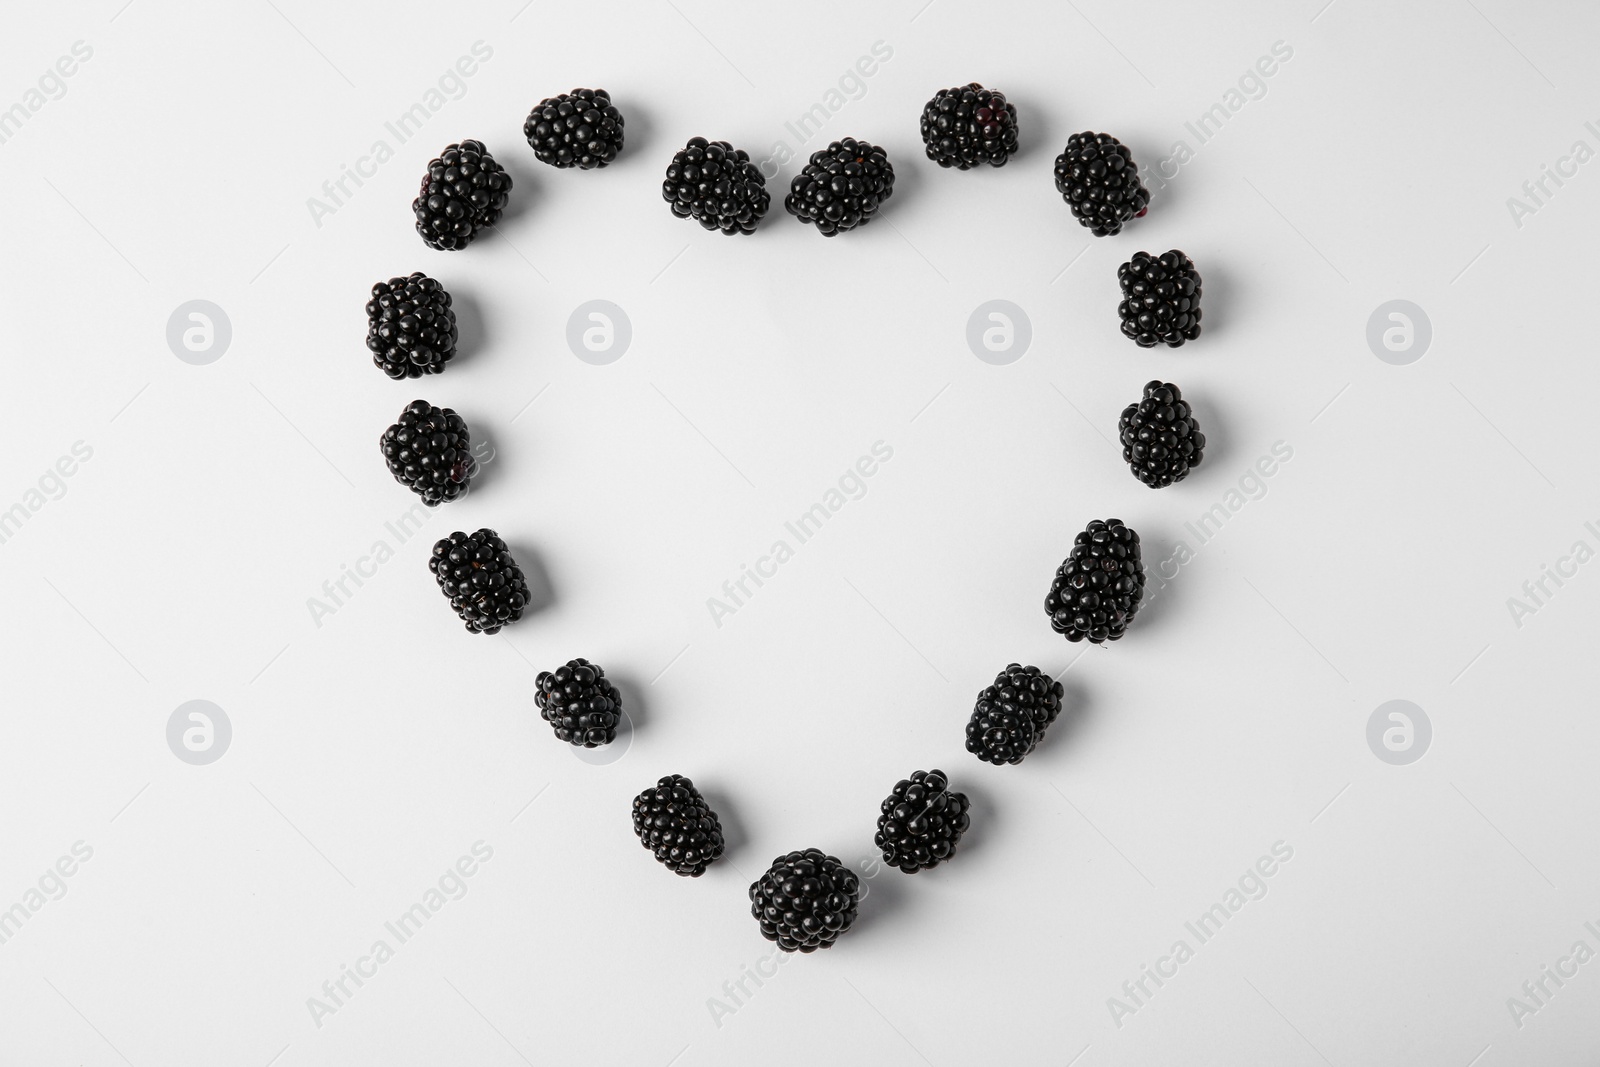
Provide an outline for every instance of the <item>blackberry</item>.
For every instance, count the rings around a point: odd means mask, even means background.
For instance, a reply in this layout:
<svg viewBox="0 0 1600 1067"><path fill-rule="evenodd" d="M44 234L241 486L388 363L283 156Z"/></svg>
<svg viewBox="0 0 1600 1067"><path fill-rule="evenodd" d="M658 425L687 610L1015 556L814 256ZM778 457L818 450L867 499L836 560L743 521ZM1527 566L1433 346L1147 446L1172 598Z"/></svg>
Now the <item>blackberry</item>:
<svg viewBox="0 0 1600 1067"><path fill-rule="evenodd" d="M965 86L940 90L925 106L921 120L921 132L928 158L941 166L966 170L986 163L995 167L1003 166L1018 149L1017 111L1001 92L985 89L975 82Z"/></svg>
<svg viewBox="0 0 1600 1067"><path fill-rule="evenodd" d="M597 89L575 89L570 92L545 99L533 108L524 123L524 135L539 161L558 168L598 169L607 166L622 150L624 138L624 119L606 91Z"/></svg>
<svg viewBox="0 0 1600 1067"><path fill-rule="evenodd" d="M1059 567L1044 605L1053 629L1074 643L1086 639L1097 644L1121 638L1138 610L1145 585L1138 534L1117 519L1094 520L1077 536L1068 557Z"/></svg>
<svg viewBox="0 0 1600 1067"><path fill-rule="evenodd" d="M1064 687L1036 667L1010 663L979 695L966 729L966 749L985 762L1000 764L1018 764L1041 740L1045 730L1059 715Z"/></svg>
<svg viewBox="0 0 1600 1067"><path fill-rule="evenodd" d="M392 379L414 378L442 372L455 354L458 332L450 295L439 282L417 271L408 277L396 277L374 285L365 310L369 321L367 344L375 365Z"/></svg>
<svg viewBox="0 0 1600 1067"><path fill-rule="evenodd" d="M762 935L784 951L808 953L831 947L837 937L849 929L858 916L859 878L837 859L814 847L777 857L762 877L750 886L751 912L760 925Z"/></svg>
<svg viewBox="0 0 1600 1067"><path fill-rule="evenodd" d="M449 146L430 163L412 207L416 218L416 230L430 247L441 250L463 250L481 229L494 226L499 220L512 186L511 177L494 159L481 141L467 140Z"/></svg>
<svg viewBox="0 0 1600 1067"><path fill-rule="evenodd" d="M1118 309L1123 333L1144 349L1163 343L1174 349L1198 337L1201 331L1201 279L1190 259L1180 251L1175 249L1157 257L1141 251L1117 270L1123 297Z"/></svg>
<svg viewBox="0 0 1600 1067"><path fill-rule="evenodd" d="M541 672L537 677L536 703L544 720L550 723L557 738L574 746L592 749L614 741L622 709L622 696L605 676L602 668L582 658L576 658L554 671Z"/></svg>
<svg viewBox="0 0 1600 1067"><path fill-rule="evenodd" d="M398 482L419 495L425 504L432 507L465 495L475 468L468 429L463 419L451 409L441 409L419 399L410 403L380 438L380 446L390 471Z"/></svg>
<svg viewBox="0 0 1600 1067"><path fill-rule="evenodd" d="M970 825L969 804L964 794L947 790L948 781L944 773L936 769L930 772L917 771L897 784L890 796L882 802L875 843L881 849L884 862L908 874L933 867L952 856L960 839Z"/></svg>
<svg viewBox="0 0 1600 1067"><path fill-rule="evenodd" d="M1154 380L1144 386L1141 400L1124 409L1118 423L1124 459L1141 482L1152 488L1162 488L1184 479L1202 461L1205 438L1176 385Z"/></svg>
<svg viewBox="0 0 1600 1067"><path fill-rule="evenodd" d="M632 815L634 831L643 846L653 852L655 859L681 876L698 877L724 852L724 840L718 818L689 779L679 775L669 775L661 778L655 786L645 789L633 801Z"/></svg>
<svg viewBox="0 0 1600 1067"><path fill-rule="evenodd" d="M1069 205L1074 216L1097 237L1117 234L1125 223L1146 213L1150 195L1142 183L1128 149L1113 136L1086 132L1071 135L1064 151L1055 161L1055 183L1057 189Z"/></svg>
<svg viewBox="0 0 1600 1067"><path fill-rule="evenodd" d="M824 236L830 237L866 224L893 193L894 171L883 149L866 142L845 137L812 154L807 165L794 177L784 208L801 222L814 224Z"/></svg>
<svg viewBox="0 0 1600 1067"><path fill-rule="evenodd" d="M709 142L703 137L694 137L674 156L662 185L662 194L676 217L694 219L707 230L718 230L727 235L752 233L768 210L770 199L762 173L744 150L737 150L725 141Z"/></svg>
<svg viewBox="0 0 1600 1067"><path fill-rule="evenodd" d="M511 556L504 541L491 529L483 528L470 535L457 531L435 543L428 565L439 586L471 633L495 634L504 625L518 621L530 597L523 573Z"/></svg>

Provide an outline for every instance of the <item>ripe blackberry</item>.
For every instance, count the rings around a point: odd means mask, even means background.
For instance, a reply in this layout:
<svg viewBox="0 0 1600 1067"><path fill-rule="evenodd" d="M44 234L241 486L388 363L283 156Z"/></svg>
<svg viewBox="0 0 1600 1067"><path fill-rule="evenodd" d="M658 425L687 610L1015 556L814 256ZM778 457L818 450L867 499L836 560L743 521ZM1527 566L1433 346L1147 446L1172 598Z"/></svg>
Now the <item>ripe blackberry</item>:
<svg viewBox="0 0 1600 1067"><path fill-rule="evenodd" d="M925 107L921 119L921 132L928 158L941 166L966 170L986 163L995 167L1003 166L1018 149L1017 111L1003 93L986 89L975 82L967 85L938 91Z"/></svg>
<svg viewBox="0 0 1600 1067"><path fill-rule="evenodd" d="M1113 136L1085 131L1071 136L1064 151L1055 161L1055 184L1076 218L1097 237L1117 234L1125 223L1146 213L1150 195L1142 183L1128 149Z"/></svg>
<svg viewBox="0 0 1600 1067"><path fill-rule="evenodd" d="M451 409L441 409L419 399L410 403L380 438L380 446L390 471L398 482L415 492L430 507L456 499L466 493L476 466L472 456L469 432L464 420Z"/></svg>
<svg viewBox="0 0 1600 1067"><path fill-rule="evenodd" d="M539 161L558 168L598 169L607 166L622 150L624 139L624 119L604 89L575 89L570 92L545 99L533 108L524 123L524 135Z"/></svg>
<svg viewBox="0 0 1600 1067"><path fill-rule="evenodd" d="M674 156L662 185L662 194L676 217L694 219L707 230L718 230L727 235L752 233L768 210L770 199L762 173L745 151L735 149L725 141L709 142L703 137L694 137Z"/></svg>
<svg viewBox="0 0 1600 1067"><path fill-rule="evenodd" d="M1153 380L1144 386L1141 400L1125 408L1118 422L1124 459L1141 482L1152 488L1162 488L1184 479L1202 460L1205 438L1176 385Z"/></svg>
<svg viewBox="0 0 1600 1067"><path fill-rule="evenodd" d="M366 309L369 322L367 344L376 366L393 379L414 378L442 372L455 354L458 332L450 295L439 282L417 271L408 277L396 277L374 285Z"/></svg>
<svg viewBox="0 0 1600 1067"><path fill-rule="evenodd" d="M1201 279L1190 258L1175 248L1157 258L1141 250L1119 268L1118 275L1123 297L1118 309L1123 333L1144 349L1163 343L1174 349L1198 337L1201 331Z"/></svg>
<svg viewBox="0 0 1600 1067"><path fill-rule="evenodd" d="M1117 519L1094 520L1077 536L1068 557L1059 567L1044 605L1053 629L1074 643L1086 639L1097 644L1121 638L1138 610L1145 585L1138 534Z"/></svg>
<svg viewBox="0 0 1600 1067"><path fill-rule="evenodd" d="M994 682L980 693L966 729L966 749L985 762L1000 764L1018 764L1042 739L1045 730L1059 715L1064 687L1036 667L1011 663L997 675Z"/></svg>
<svg viewBox="0 0 1600 1067"><path fill-rule="evenodd" d="M457 531L435 543L428 565L439 586L471 633L495 634L504 625L517 621L530 596L523 573L511 556L504 541L491 529L483 528L470 535Z"/></svg>
<svg viewBox="0 0 1600 1067"><path fill-rule="evenodd" d="M894 171L883 149L866 142L846 137L812 154L808 163L794 178L785 201L785 209L803 223L812 223L825 236L831 237L869 222L893 191Z"/></svg>
<svg viewBox="0 0 1600 1067"><path fill-rule="evenodd" d="M605 676L602 668L578 657L553 671L541 672L537 677L536 703L544 720L550 723L557 738L574 746L592 748L607 744L614 740L622 709L622 696Z"/></svg>
<svg viewBox="0 0 1600 1067"><path fill-rule="evenodd" d="M808 953L831 947L837 937L849 929L858 916L859 880L855 873L816 847L777 857L763 876L749 887L752 913L759 923L762 935L784 951Z"/></svg>
<svg viewBox="0 0 1600 1067"><path fill-rule="evenodd" d="M430 247L442 250L458 250L467 247L479 230L496 225L506 204L512 184L511 177L494 159L481 141L467 140L449 146L429 164L413 207L418 232Z"/></svg>
<svg viewBox="0 0 1600 1067"><path fill-rule="evenodd" d="M724 852L724 840L718 818L689 779L679 775L669 775L661 778L655 786L645 789L633 801L632 815L634 831L643 846L653 852L655 859L681 876L698 877Z"/></svg>
<svg viewBox="0 0 1600 1067"><path fill-rule="evenodd" d="M944 773L936 769L930 772L917 771L897 784L890 796L882 802L875 843L881 849L884 862L907 873L933 867L952 856L961 837L970 826L969 803L964 794L947 790L948 781Z"/></svg>

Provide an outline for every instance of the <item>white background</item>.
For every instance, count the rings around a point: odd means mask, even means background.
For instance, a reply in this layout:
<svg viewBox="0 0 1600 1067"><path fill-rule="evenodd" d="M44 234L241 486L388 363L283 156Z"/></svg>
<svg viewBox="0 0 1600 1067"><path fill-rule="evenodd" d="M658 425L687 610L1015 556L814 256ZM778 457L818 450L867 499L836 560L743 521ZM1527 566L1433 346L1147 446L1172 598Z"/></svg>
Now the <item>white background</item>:
<svg viewBox="0 0 1600 1067"><path fill-rule="evenodd" d="M1600 923L1592 669L1600 564L1589 563L1518 625L1506 603L1598 521L1593 310L1600 162L1589 162L1518 224L1506 202L1581 139L1598 150L1593 6L1501 0L1239 0L1227 4L735 2L348 4L100 0L9 9L0 38L0 108L18 102L77 40L93 55L4 145L7 408L0 509L18 503L78 440L93 454L0 548L6 669L0 908L11 907L79 840L94 854L0 949L0 1061L9 1064L804 1064L1581 1064L1600 1046L1600 962L1590 962L1519 1026L1507 1001ZM879 803L899 777L936 765L973 798L974 826L955 861L930 873L868 877L859 924L830 952L795 958L736 1002L723 988L771 954L748 913L746 886L776 854L815 845L862 869ZM848 134L885 146L899 179L882 221L828 241L781 212L794 159L771 182L774 210L754 238L728 239L672 217L658 191L670 155L695 134L805 153ZM1071 646L1050 631L1041 602L1075 531L1105 516L1134 525L1154 566L1185 543L1194 553L1116 646ZM377 435L416 396L458 409L496 454L473 491L402 546L385 530L414 500L383 468ZM466 634L424 566L432 539L489 525L550 585L554 602L494 638ZM1072 132L1113 132L1151 169L1182 139L1194 153L1120 237L1096 240L1074 222L1052 186L1052 161ZM461 308L462 352L441 378L395 384L370 365L362 307L372 282L419 269L440 278ZM424 248L408 208L429 157L463 137L483 138L516 179L507 220L462 254ZM1001 171L943 172L922 157L917 116L933 90L975 79L1007 92L1020 110L1023 152ZM965 753L962 730L976 693L1013 659L1065 674L1067 711L1024 765L994 768ZM1117 332L1115 268L1136 250L1188 252L1204 275L1204 336L1180 350L1141 351ZM638 727L621 759L595 766L556 742L533 708L534 674L580 655L622 684ZM1181 384L1209 439L1203 467L1159 494L1133 480L1112 444L1118 411L1154 376ZM673 771L692 776L722 813L731 849L701 880L675 879L631 835L630 797ZM560 172L535 162L520 125L536 100L581 85L607 88L627 118L626 151L605 171ZM894 456L745 606L715 627L705 605L880 440ZM307 1004L480 840L494 853L448 904L319 1027ZM1154 962L1277 841L1294 850L1267 887L1119 1026L1107 1001ZM617 363L593 367L566 346L567 316L593 298L625 308L634 340ZM968 315L990 298L1025 309L1033 343L1011 366L981 363L965 343ZM1392 767L1367 747L1367 719L1391 698L1424 708L1434 739L1420 762ZM192 698L224 708L234 737L218 762L191 767L167 748L167 718ZM226 310L232 345L207 367L180 362L165 342L168 315L193 298ZM1424 308L1434 336L1421 361L1394 367L1367 346L1368 316L1393 298ZM493 54L405 145L384 130L480 40ZM805 145L786 129L881 40L893 54ZM1207 144L1186 129L1281 40L1293 53ZM1187 529L1278 443L1294 453L1203 547ZM383 538L397 551L336 613L314 621L307 602ZM381 138L395 155L318 225L307 204Z"/></svg>

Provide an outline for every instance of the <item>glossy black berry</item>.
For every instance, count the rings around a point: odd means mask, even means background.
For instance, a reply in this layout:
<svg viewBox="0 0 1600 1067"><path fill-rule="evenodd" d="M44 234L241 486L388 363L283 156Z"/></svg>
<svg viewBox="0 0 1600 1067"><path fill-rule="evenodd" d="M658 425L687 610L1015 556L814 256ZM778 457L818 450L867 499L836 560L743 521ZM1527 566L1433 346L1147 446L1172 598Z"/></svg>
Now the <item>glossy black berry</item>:
<svg viewBox="0 0 1600 1067"><path fill-rule="evenodd" d="M481 141L468 140L449 146L430 163L413 206L417 231L431 248L443 250L458 250L467 247L479 231L497 223L507 202L512 183L510 175L495 161Z"/></svg>
<svg viewBox="0 0 1600 1067"><path fill-rule="evenodd" d="M759 922L762 935L785 951L807 953L831 947L837 937L849 929L858 916L859 882L857 875L834 858L813 847L778 857L749 891L753 915Z"/></svg>
<svg viewBox="0 0 1600 1067"><path fill-rule="evenodd" d="M418 272L406 277L396 277L374 285L366 309L368 320L367 346L372 353L374 364L392 379L417 378L427 374L439 374L455 354L458 332L450 295L438 281Z"/></svg>
<svg viewBox="0 0 1600 1067"><path fill-rule="evenodd" d="M633 801L632 815L634 831L644 847L652 852L658 861L681 876L698 877L724 852L724 841L719 820L690 780L680 775L668 775L660 779L656 785L642 791Z"/></svg>
<svg viewBox="0 0 1600 1067"><path fill-rule="evenodd" d="M542 718L550 724L557 738L574 746L593 748L614 741L622 710L622 699L619 692L605 676L602 668L579 657L552 671L541 672L537 677L536 703Z"/></svg>
<svg viewBox="0 0 1600 1067"><path fill-rule="evenodd" d="M1111 135L1083 132L1071 136L1064 151L1055 161L1055 185L1076 218L1097 237L1117 234L1127 222L1146 213L1150 195L1143 185L1128 149Z"/></svg>
<svg viewBox="0 0 1600 1067"><path fill-rule="evenodd" d="M1145 584L1138 534L1117 519L1094 520L1078 535L1068 556L1059 567L1044 605L1053 629L1074 643L1085 639L1097 644L1121 638L1139 608Z"/></svg>
<svg viewBox="0 0 1600 1067"><path fill-rule="evenodd" d="M966 729L966 749L985 762L1000 764L1017 764L1034 749L1059 714L1064 690L1062 685L1036 667L1012 663L997 675L993 683L980 692Z"/></svg>
<svg viewBox="0 0 1600 1067"><path fill-rule="evenodd" d="M866 224L873 218L882 203L893 194L894 170L882 148L851 138L843 138L812 154L808 163L792 180L791 189L785 200L785 209L801 222L815 225L822 234L830 237Z"/></svg>
<svg viewBox="0 0 1600 1067"><path fill-rule="evenodd" d="M1174 249L1158 257L1140 251L1118 269L1118 276L1123 298L1118 309L1123 333L1144 349L1164 343L1173 349L1199 337L1201 330L1201 279L1192 261L1179 250Z"/></svg>
<svg viewBox="0 0 1600 1067"><path fill-rule="evenodd" d="M986 89L975 82L965 86L941 90L925 105L921 120L921 133L928 158L941 166L965 170L985 164L997 167L1004 165L1018 149L1017 110L1002 93Z"/></svg>
<svg viewBox="0 0 1600 1067"><path fill-rule="evenodd" d="M744 150L737 150L725 141L710 142L701 137L694 137L675 155L666 172L662 187L663 198L677 217L694 219L707 230L719 230L726 235L751 234L768 210L770 199L762 173Z"/></svg>
<svg viewBox="0 0 1600 1067"><path fill-rule="evenodd" d="M457 531L435 543L428 565L440 588L469 631L474 633L495 634L502 626L518 620L530 597L523 573L511 556L504 541L491 529L483 528L470 535Z"/></svg>
<svg viewBox="0 0 1600 1067"><path fill-rule="evenodd" d="M624 146L624 119L604 89L575 89L570 92L545 99L533 108L524 123L524 133L538 160L554 167L590 169L603 168L613 161Z"/></svg>
<svg viewBox="0 0 1600 1067"><path fill-rule="evenodd" d="M885 863L909 874L935 866L952 856L960 839L970 825L969 804L965 794L948 790L948 781L944 773L936 769L930 772L919 770L897 784L891 794L882 802L875 840Z"/></svg>
<svg viewBox="0 0 1600 1067"><path fill-rule="evenodd" d="M439 408L419 399L408 405L380 438L380 446L390 471L398 482L415 492L430 507L456 499L467 492L471 476L475 471L468 428L463 419L453 410Z"/></svg>
<svg viewBox="0 0 1600 1067"><path fill-rule="evenodd" d="M1119 432L1124 459L1141 482L1152 488L1162 488L1184 479L1202 460L1205 438L1176 385L1154 380L1145 385L1141 399L1125 408L1119 420Z"/></svg>

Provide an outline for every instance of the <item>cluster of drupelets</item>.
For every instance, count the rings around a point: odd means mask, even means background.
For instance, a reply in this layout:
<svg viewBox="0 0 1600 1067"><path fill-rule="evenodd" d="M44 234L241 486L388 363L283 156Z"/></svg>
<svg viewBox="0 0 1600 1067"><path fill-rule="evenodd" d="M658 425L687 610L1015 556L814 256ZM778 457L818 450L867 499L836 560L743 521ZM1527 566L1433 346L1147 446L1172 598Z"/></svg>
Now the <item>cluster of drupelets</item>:
<svg viewBox="0 0 1600 1067"><path fill-rule="evenodd" d="M1138 535L1117 519L1091 521L1057 571L1044 605L1053 629L1070 640L1099 644L1120 639L1139 610L1145 582ZM808 849L780 856L748 892L762 933L785 950L807 952L827 947L856 920L860 880L848 867L820 850ZM671 159L661 190L674 215L728 235L753 234L771 204L763 175L742 149L696 137ZM430 163L413 206L417 231L432 248L458 251L501 219L512 180L480 141L451 144ZM367 308L374 364L395 380L440 373L454 354L457 332L449 294L436 281L420 273L377 284ZM883 148L844 137L811 155L783 202L789 215L831 237L868 224L894 192L894 170ZM520 617L530 598L525 576L493 529L444 537L433 548L429 569L470 632L492 634ZM882 804L875 841L886 863L910 874L949 860L970 823L970 803L935 769L902 779ZM476 467L468 427L454 411L417 400L382 435L380 446L393 475L432 507L464 496ZM1074 134L1053 166L1056 186L1076 219L1096 237L1111 236L1148 210L1149 197L1127 148L1107 133ZM928 159L947 169L1005 165L1019 149L1017 110L1003 95L975 83L939 91L922 111L921 132ZM966 728L966 748L985 763L1020 764L1060 713L1064 687L1038 668L1012 663L979 695ZM1122 331L1141 347L1178 346L1200 335L1200 277L1189 257L1174 249L1159 256L1140 251L1120 267ZM1124 460L1143 483L1159 489L1181 480L1202 460L1205 439L1176 385L1152 380L1118 421ZM718 818L689 778L669 774L633 799L633 825L640 842L679 875L698 877L726 847ZM612 163L624 146L624 118L604 90L577 89L542 101L529 114L523 130L539 161L558 168L597 169ZM597 664L577 658L537 677L536 705L560 741L589 749L614 742L623 714L621 695Z"/></svg>

